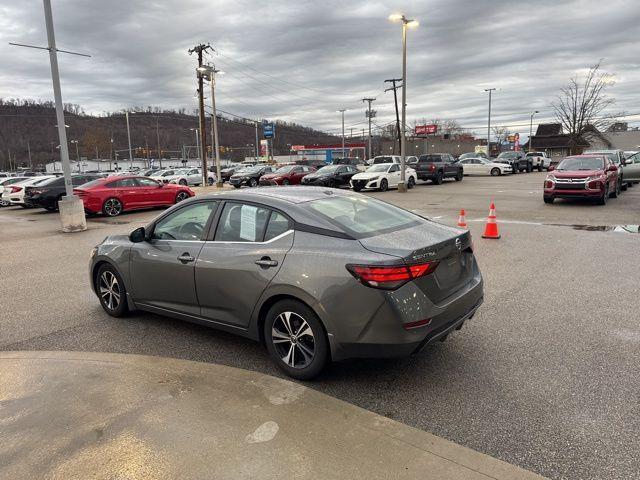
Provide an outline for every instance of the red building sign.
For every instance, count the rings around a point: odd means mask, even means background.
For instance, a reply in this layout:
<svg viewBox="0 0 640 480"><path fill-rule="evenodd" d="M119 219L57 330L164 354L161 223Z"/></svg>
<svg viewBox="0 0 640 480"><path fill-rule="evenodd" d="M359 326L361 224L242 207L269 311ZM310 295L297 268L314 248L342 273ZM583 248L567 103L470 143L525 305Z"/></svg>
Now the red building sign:
<svg viewBox="0 0 640 480"><path fill-rule="evenodd" d="M436 134L437 132L437 125L435 124L432 124L428 125L416 125L415 130L415 134L418 135L427 135Z"/></svg>

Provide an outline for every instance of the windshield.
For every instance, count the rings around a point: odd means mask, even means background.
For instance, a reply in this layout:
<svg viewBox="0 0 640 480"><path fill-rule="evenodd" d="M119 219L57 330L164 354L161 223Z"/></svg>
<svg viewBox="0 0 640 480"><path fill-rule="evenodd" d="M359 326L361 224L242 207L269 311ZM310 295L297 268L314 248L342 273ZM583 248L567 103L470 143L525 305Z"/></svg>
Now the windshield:
<svg viewBox="0 0 640 480"><path fill-rule="evenodd" d="M374 164L387 163L393 163L393 157L389 156L379 156L374 158L372 163Z"/></svg>
<svg viewBox="0 0 640 480"><path fill-rule="evenodd" d="M323 174L336 172L335 171L341 166L337 165L328 165L330 166L325 166L319 169L317 172Z"/></svg>
<svg viewBox="0 0 640 480"><path fill-rule="evenodd" d="M242 173L249 174L257 173L261 171L263 167L261 166L252 166L254 167L249 167L245 169L242 170Z"/></svg>
<svg viewBox="0 0 640 480"><path fill-rule="evenodd" d="M279 168L273 173L277 174L281 174L280 175L289 173L297 166L284 166Z"/></svg>
<svg viewBox="0 0 640 480"><path fill-rule="evenodd" d="M460 154L459 160L461 160L469 158L477 158L478 156L478 154L472 153L465 153L461 155Z"/></svg>
<svg viewBox="0 0 640 480"><path fill-rule="evenodd" d="M389 169L390 165L388 164L379 164L368 168L366 171L369 172L385 172Z"/></svg>
<svg viewBox="0 0 640 480"><path fill-rule="evenodd" d="M377 235L417 225L420 223L419 219L408 211L372 198L349 196L334 197L324 198L307 203L304 207L312 211L356 238L363 238Z"/></svg>
<svg viewBox="0 0 640 480"><path fill-rule="evenodd" d="M104 183L104 179L96 179L86 183L81 186L82 189L91 188L97 185Z"/></svg>
<svg viewBox="0 0 640 480"><path fill-rule="evenodd" d="M442 159L440 155L421 155L419 158L419 162L440 162Z"/></svg>
<svg viewBox="0 0 640 480"><path fill-rule="evenodd" d="M602 170L604 167L604 160L600 157L567 157L558 165L557 170L573 171Z"/></svg>
<svg viewBox="0 0 640 480"><path fill-rule="evenodd" d="M498 158L514 158L518 155L516 153L512 152L503 152L498 155Z"/></svg>

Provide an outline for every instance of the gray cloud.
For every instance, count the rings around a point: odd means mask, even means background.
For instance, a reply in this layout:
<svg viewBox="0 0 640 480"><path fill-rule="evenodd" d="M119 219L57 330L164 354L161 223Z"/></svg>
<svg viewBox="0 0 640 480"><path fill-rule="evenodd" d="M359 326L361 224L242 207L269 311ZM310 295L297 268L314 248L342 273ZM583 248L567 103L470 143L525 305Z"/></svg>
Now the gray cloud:
<svg viewBox="0 0 640 480"><path fill-rule="evenodd" d="M58 47L91 53L91 59L60 54L64 101L83 105L87 111L96 113L138 105L194 108L195 60L186 50L198 42L210 42L220 52L206 57L227 73L218 80L218 105L224 110L254 118L278 118L324 129L339 128L338 108L347 108L346 123L358 130L364 126L363 96L377 96L378 125L393 121L393 94L384 92L383 79L401 76L401 27L386 20L391 12L403 10L422 24L408 34L408 118L452 117L478 133L484 132L487 98L483 88L498 87L493 105L496 123L525 124L532 109L541 110L540 119L552 119L549 103L567 79L603 58L605 70L616 74L616 85L609 91L617 100L616 110L640 113L640 75L638 65L640 9L634 0L562 0L511 1L507 0L353 1L290 1L110 0L52 0ZM45 52L7 46L9 41L42 45L46 42L42 5L40 0L0 0L0 97L51 98L50 72ZM632 124L640 124L640 115L631 118ZM529 128L515 127L525 135Z"/></svg>

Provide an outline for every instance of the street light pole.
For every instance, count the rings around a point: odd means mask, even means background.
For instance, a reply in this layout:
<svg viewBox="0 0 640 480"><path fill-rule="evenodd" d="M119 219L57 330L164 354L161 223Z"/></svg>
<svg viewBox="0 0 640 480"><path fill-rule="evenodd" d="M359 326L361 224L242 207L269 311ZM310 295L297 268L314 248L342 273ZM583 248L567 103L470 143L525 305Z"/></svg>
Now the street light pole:
<svg viewBox="0 0 640 480"><path fill-rule="evenodd" d="M342 109L338 111L341 113L342 121L342 156L344 159L345 151L345 138L344 119L345 109Z"/></svg>
<svg viewBox="0 0 640 480"><path fill-rule="evenodd" d="M402 21L402 47L403 51L402 56L402 106L401 127L400 146L401 164L400 181L398 185L398 192L407 192L405 167L406 161L406 104L406 90L407 78L406 71L407 67L406 62L406 42L407 28L410 27L418 26L418 21L407 19L405 15L394 14L388 18L393 21Z"/></svg>
<svg viewBox="0 0 640 480"><path fill-rule="evenodd" d="M532 150L532 128L533 118L535 114L539 113L540 112L536 110L536 111L531 112L530 117L530 125L529 142L529 147L528 152L531 152Z"/></svg>
<svg viewBox="0 0 640 480"><path fill-rule="evenodd" d="M256 162L258 162L259 156L259 150L258 127L258 123L256 120L255 125L255 158Z"/></svg>
<svg viewBox="0 0 640 480"><path fill-rule="evenodd" d="M491 108L492 92L496 90L496 88L489 88L484 91L489 93L488 119L487 133L487 158L491 158L490 147L490 138L491 112Z"/></svg>
<svg viewBox="0 0 640 480"><path fill-rule="evenodd" d="M130 170L134 169L133 168L133 159L131 141L130 131L129 118L129 114L128 110L125 111L127 130L128 142L129 156L130 166Z"/></svg>
<svg viewBox="0 0 640 480"><path fill-rule="evenodd" d="M71 140L70 143L75 144L76 150L76 155L78 167L78 173L80 173L81 172L79 151L78 146L78 141L76 140Z"/></svg>
<svg viewBox="0 0 640 480"><path fill-rule="evenodd" d="M158 157L159 167L161 170L162 166L162 157L160 147L159 125L159 118L160 117L156 116L156 125L157 141Z"/></svg>

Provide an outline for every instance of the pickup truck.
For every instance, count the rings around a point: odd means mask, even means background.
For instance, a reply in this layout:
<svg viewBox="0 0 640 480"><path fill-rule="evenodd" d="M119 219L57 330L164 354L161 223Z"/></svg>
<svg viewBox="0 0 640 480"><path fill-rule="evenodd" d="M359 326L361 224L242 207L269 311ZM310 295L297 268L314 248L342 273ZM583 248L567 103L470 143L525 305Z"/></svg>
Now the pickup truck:
<svg viewBox="0 0 640 480"><path fill-rule="evenodd" d="M531 159L532 165L533 168L537 168L540 173L544 169L548 170L551 160L545 152L532 152L534 151L526 153L525 158Z"/></svg>
<svg viewBox="0 0 640 480"><path fill-rule="evenodd" d="M417 178L421 180L430 180L435 184L441 184L445 178L455 178L456 181L462 181L463 177L463 168L452 155L445 153L430 154L420 155L417 162L410 165L416 172Z"/></svg>

